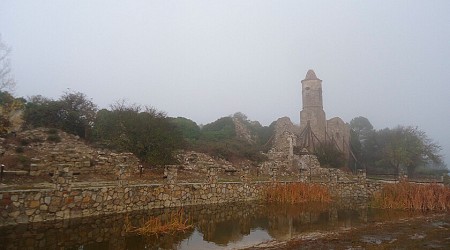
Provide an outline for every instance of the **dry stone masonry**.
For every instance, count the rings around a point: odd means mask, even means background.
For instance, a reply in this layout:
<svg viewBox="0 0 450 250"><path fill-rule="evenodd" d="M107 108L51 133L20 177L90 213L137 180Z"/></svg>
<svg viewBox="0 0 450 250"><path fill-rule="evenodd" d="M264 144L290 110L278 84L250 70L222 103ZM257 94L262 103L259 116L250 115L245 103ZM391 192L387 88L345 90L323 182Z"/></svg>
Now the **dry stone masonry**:
<svg viewBox="0 0 450 250"><path fill-rule="evenodd" d="M108 151L103 151L96 150L88 145L77 136L69 134L59 130L43 128L38 129L28 130L18 133L17 137L25 146L26 150L34 151L35 157L31 158L31 163L28 169L22 169L29 171L30 176L35 176L52 174L57 170L59 165L66 165L74 174L87 173L115 173L119 176L119 171L127 172L132 171L138 171L139 159L131 153L116 153ZM7 166L11 168L15 166Z"/></svg>
<svg viewBox="0 0 450 250"><path fill-rule="evenodd" d="M165 172L167 180L166 184L148 184L132 185L125 183L118 183L100 187L76 187L71 186L73 177L69 168L64 165L60 165L54 175L55 189L33 190L17 190L0 192L0 226L24 223L68 219L152 209L157 208L166 208L192 205L213 204L258 200L263 200L265 189L277 181L278 168L272 168L272 181L260 182L250 182L246 177L247 171L243 172L243 178L238 182L217 182L217 167L210 167L208 180L203 183L177 183L177 166L169 166ZM340 170L332 169L319 169L312 169L302 177L301 182L318 182L328 187L332 195L337 198L365 199L372 193L380 189L381 185L366 182L364 172L352 179ZM318 180L313 177L320 176ZM286 184L291 182L278 182Z"/></svg>

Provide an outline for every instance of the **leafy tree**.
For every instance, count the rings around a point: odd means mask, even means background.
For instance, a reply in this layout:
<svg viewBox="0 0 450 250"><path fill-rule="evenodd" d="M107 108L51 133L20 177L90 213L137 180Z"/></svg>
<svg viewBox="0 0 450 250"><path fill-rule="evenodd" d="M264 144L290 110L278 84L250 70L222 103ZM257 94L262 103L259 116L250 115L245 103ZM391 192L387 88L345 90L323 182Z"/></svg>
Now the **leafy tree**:
<svg viewBox="0 0 450 250"><path fill-rule="evenodd" d="M29 98L27 103L25 107L24 118L25 122L28 127L44 127L61 128L60 120L58 114L62 107L60 103L51 99L39 95L37 96L33 96Z"/></svg>
<svg viewBox="0 0 450 250"><path fill-rule="evenodd" d="M12 49L2 42L1 35L0 33L0 91L7 89L10 90L14 89L15 85L15 81L11 73L11 69L9 55Z"/></svg>
<svg viewBox="0 0 450 250"><path fill-rule="evenodd" d="M24 115L24 118L28 126L34 127L38 127L42 126L47 127L58 128L70 133L77 135L83 138L88 138L89 132L91 131L95 118L97 110L97 106L84 94L79 92L70 92L62 95L58 101L40 96L32 96L27 103Z"/></svg>
<svg viewBox="0 0 450 250"><path fill-rule="evenodd" d="M350 127L355 133L355 134L362 143L366 140L369 135L373 132L373 127L369 120L365 117L359 116L360 117L353 118L350 122Z"/></svg>
<svg viewBox="0 0 450 250"><path fill-rule="evenodd" d="M183 140L181 132L177 128L164 113L151 108L147 108L143 110L138 106L114 105L112 111L104 109L99 111L94 126L94 134L97 141L101 144L117 150L128 151L133 153L146 163L159 165L170 164L175 162L173 155L174 151L183 147Z"/></svg>
<svg viewBox="0 0 450 250"><path fill-rule="evenodd" d="M445 165L443 162L442 157L439 153L441 149L440 146L427 137L427 135L416 127L405 126L399 126L393 129L386 128L376 131L366 117L356 117L349 123L352 129L351 140L352 151L357 155L358 160L372 170L388 173L397 172L403 167L407 169L410 175L414 173L417 168L422 172L426 172L425 168L431 170L431 168L442 169Z"/></svg>
<svg viewBox="0 0 450 250"><path fill-rule="evenodd" d="M217 141L221 140L234 138L236 135L235 126L233 121L231 117L222 117L214 122L207 124L203 126L202 131L201 138L207 140Z"/></svg>
<svg viewBox="0 0 450 250"><path fill-rule="evenodd" d="M59 111L58 115L61 120L61 125L64 130L70 133L76 134L83 138L87 138L90 131L94 123L96 115L97 109L97 105L92 102L85 94L78 92L66 92L59 100L61 109Z"/></svg>
<svg viewBox="0 0 450 250"><path fill-rule="evenodd" d="M398 171L400 167L406 167L409 174L412 174L417 167L432 164L440 166L444 165L442 157L439 153L441 147L437 144L427 137L426 133L420 130L416 127L407 127L399 126L393 129L385 129L379 132L385 139L382 145L382 162L390 165Z"/></svg>
<svg viewBox="0 0 450 250"><path fill-rule="evenodd" d="M373 126L367 118L361 116L354 118L350 121L351 134L350 132L350 145L353 152L357 159L357 168L363 168L363 165L368 164L367 160L370 159L373 153L373 149L369 149L368 145L370 142L366 141L373 135L374 131Z"/></svg>
<svg viewBox="0 0 450 250"><path fill-rule="evenodd" d="M201 131L199 126L193 121L189 119L182 117L179 117L175 118L170 118L170 122L175 125L178 130L180 130L183 136L188 142L192 143L199 139L201 134Z"/></svg>
<svg viewBox="0 0 450 250"><path fill-rule="evenodd" d="M442 157L439 153L441 149L440 146L427 137L427 135L416 127L407 127L399 126L393 129L386 128L381 130L372 132L363 143L362 156L362 160L368 167L377 169L383 172L398 172L400 168L406 168L411 176L417 168L441 167L445 166L443 162Z"/></svg>
<svg viewBox="0 0 450 250"><path fill-rule="evenodd" d="M231 161L240 161L246 159L258 162L265 160L265 157L260 153L261 149L260 144L249 143L247 140L237 138L235 127L233 119L238 119L253 133L252 131L256 131L262 126L257 122L251 122L243 113L237 113L232 117L223 117L211 123L204 125L201 130L201 134L198 140L193 144L193 148L198 151L206 153L216 157L222 158Z"/></svg>

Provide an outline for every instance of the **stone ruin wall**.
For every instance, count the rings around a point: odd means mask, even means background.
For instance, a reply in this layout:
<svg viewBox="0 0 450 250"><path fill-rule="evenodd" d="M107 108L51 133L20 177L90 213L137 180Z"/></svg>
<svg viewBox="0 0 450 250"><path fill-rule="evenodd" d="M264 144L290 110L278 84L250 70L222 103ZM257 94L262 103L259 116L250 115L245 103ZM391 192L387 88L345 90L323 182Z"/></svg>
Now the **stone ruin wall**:
<svg viewBox="0 0 450 250"><path fill-rule="evenodd" d="M119 171L124 168L128 171L137 171L140 164L140 160L131 153L116 153L105 150L97 150L84 143L79 137L59 130L54 135L60 138L60 142L52 142L48 140L49 134L49 129L42 128L29 130L18 133L17 136L20 140L29 142L25 149L35 150L36 156L31 159L30 171L30 175L34 176L50 174L57 170L58 166L68 166L73 173L114 173Z"/></svg>
<svg viewBox="0 0 450 250"><path fill-rule="evenodd" d="M282 117L284 118L279 118L276 122L274 134L273 151L285 153L288 157L293 154L292 147L297 145L297 138L299 130L299 127L295 126L288 117Z"/></svg>
<svg viewBox="0 0 450 250"><path fill-rule="evenodd" d="M206 154L193 151L180 151L176 156L180 166L185 170L191 170L203 172L203 173L207 173L209 168L213 166L224 171L235 172L241 170L242 166L234 165L230 162L220 158L214 158Z"/></svg>
<svg viewBox="0 0 450 250"><path fill-rule="evenodd" d="M327 121L327 135L332 137L328 139L334 139L340 151L343 152L346 157L349 155L350 151L349 147L350 139L350 129L349 125L345 123L342 119L338 117L335 117Z"/></svg>
<svg viewBox="0 0 450 250"><path fill-rule="evenodd" d="M233 122L235 127L236 135L237 137L246 141L251 144L255 144L256 142L255 137L252 133L248 128L246 124L242 123L238 118L234 117L232 117Z"/></svg>
<svg viewBox="0 0 450 250"><path fill-rule="evenodd" d="M261 165L264 172L267 172L271 174L276 171L278 175L286 176L287 175L293 175L299 177L296 179L301 180L310 178L321 179L325 182L335 178L341 181L355 178L350 174L348 174L338 169L321 168L320 164L315 155L308 154L308 150L303 148L301 152L294 152L294 147L300 145L300 141L299 134L300 128L292 123L288 117L284 117L277 120L275 127L275 133L272 147L267 154L269 160ZM350 137L350 131L347 124L346 124L339 118L333 118L328 121L330 128L330 133L337 137L339 135L341 139L346 136ZM336 141L339 147L345 147L342 142ZM329 177L331 173L334 177Z"/></svg>
<svg viewBox="0 0 450 250"><path fill-rule="evenodd" d="M271 171L272 168L278 168L281 173L291 170L292 163L294 155L293 147L297 145L298 127L294 125L288 117L278 118L275 125L274 134L272 145L272 148L268 151L267 156L269 160L262 164L262 170L267 173Z"/></svg>

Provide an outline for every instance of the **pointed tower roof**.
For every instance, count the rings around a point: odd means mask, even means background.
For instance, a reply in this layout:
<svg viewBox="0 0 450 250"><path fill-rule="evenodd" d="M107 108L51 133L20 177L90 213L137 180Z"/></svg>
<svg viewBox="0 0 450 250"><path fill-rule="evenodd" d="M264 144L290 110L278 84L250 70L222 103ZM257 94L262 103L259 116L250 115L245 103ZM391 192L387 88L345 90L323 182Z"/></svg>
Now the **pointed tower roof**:
<svg viewBox="0 0 450 250"><path fill-rule="evenodd" d="M308 69L308 71L304 80L304 81L307 80L321 80L319 79L318 79L315 73L311 68L309 71Z"/></svg>

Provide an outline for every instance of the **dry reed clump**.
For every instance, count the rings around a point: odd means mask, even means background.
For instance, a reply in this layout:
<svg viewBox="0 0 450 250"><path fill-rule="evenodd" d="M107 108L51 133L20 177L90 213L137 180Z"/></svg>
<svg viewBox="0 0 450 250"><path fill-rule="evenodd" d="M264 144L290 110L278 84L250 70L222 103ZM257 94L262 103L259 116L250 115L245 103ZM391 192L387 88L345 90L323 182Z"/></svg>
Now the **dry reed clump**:
<svg viewBox="0 0 450 250"><path fill-rule="evenodd" d="M401 182L397 184L389 184L384 186L381 191L375 194L373 200L373 205L377 207L383 208L406 209L429 211L450 211L450 188L436 184L414 184L406 182Z"/></svg>
<svg viewBox="0 0 450 250"><path fill-rule="evenodd" d="M160 217L152 217L146 220L142 219L140 226L136 227L132 225L127 214L124 225L125 227L125 231L128 233L136 234L144 236L157 236L165 234L173 234L179 232L184 232L189 229L193 227L191 220L188 218L184 218L184 214L182 209L175 212L168 214L166 212L165 216L168 220L164 220Z"/></svg>
<svg viewBox="0 0 450 250"><path fill-rule="evenodd" d="M305 202L331 202L331 197L329 191L325 186L319 184L297 183L283 184L277 183L272 186L267 188L265 193L266 201L271 202L288 203L293 204Z"/></svg>

